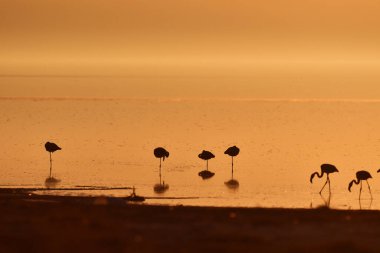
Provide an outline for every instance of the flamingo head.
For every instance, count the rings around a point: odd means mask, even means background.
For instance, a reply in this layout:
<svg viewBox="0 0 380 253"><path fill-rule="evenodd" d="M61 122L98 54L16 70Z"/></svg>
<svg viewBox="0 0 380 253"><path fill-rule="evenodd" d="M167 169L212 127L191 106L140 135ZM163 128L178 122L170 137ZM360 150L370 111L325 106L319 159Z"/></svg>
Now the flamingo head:
<svg viewBox="0 0 380 253"><path fill-rule="evenodd" d="M349 192L351 192L351 188L354 182L354 180L353 180L349 183L348 188Z"/></svg>

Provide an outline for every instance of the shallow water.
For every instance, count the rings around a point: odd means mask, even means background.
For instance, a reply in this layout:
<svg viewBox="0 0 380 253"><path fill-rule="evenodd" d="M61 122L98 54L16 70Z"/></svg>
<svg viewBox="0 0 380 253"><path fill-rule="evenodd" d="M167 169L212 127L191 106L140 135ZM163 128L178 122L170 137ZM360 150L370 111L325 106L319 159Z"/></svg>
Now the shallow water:
<svg viewBox="0 0 380 253"><path fill-rule="evenodd" d="M148 203L220 206L299 207L306 208L324 205L326 201L318 193L325 180L316 178L313 185L309 183L310 173L320 170L321 163L331 163L336 165L340 172L331 175L332 190L331 207L346 209L360 209L358 198L359 187L355 185L350 194L347 190L348 182L353 179L357 170L369 170L374 178L370 180L374 199L371 204L365 184L363 188L362 208L380 209L380 181L376 172L379 167L380 121L380 102L362 101L312 100L167 99L14 99L0 99L0 129L1 133L0 160L0 186L5 187L44 187L44 182L49 173L49 155L44 148L44 143L49 140L60 145L63 150L53 153L53 175L62 180L58 187L74 187L79 185L116 187L135 186L139 195L149 196ZM170 185L169 190L163 194L154 194L153 187L158 181L158 160L153 155L153 148L163 146L170 152L170 156L163 164L163 180ZM240 146L241 152L235 159L235 177L241 185L233 191L223 183L231 178L230 158L222 152L231 145ZM204 149L213 152L217 157L209 161L209 169L217 174L212 179L202 180L197 173L204 169L206 164L196 156ZM111 190L107 191L69 191L49 192L56 194L88 194L122 196L128 195L131 190ZM323 195L326 200L328 195L326 190ZM181 197L193 197L188 200Z"/></svg>

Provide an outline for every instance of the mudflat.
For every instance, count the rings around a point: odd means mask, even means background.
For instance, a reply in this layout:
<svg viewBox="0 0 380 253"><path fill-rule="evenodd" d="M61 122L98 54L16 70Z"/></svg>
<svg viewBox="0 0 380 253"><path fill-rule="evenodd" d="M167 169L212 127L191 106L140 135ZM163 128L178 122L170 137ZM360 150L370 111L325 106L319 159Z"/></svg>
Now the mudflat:
<svg viewBox="0 0 380 253"><path fill-rule="evenodd" d="M124 198L96 197L42 196L15 190L0 190L0 252L245 252L380 252L380 211L331 210L327 208L309 209L232 208L172 206L161 206L129 203Z"/></svg>

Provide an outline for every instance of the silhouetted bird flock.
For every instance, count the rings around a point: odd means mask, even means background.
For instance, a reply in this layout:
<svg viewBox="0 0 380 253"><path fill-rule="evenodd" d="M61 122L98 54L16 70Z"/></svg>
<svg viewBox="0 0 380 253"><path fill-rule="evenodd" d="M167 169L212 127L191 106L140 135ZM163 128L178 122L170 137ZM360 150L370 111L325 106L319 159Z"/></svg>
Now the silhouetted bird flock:
<svg viewBox="0 0 380 253"><path fill-rule="evenodd" d="M159 183L154 185L154 191L157 193L162 193L169 189L169 185L165 183L162 179L162 162L166 160L164 159L169 157L169 153L164 147L158 147L153 150L154 157L159 158ZM52 153L56 151L61 149L56 143L46 142L45 147L46 151L48 151L50 156L50 170L49 177L44 181L47 187L53 186L61 180L52 177ZM197 156L201 159L206 161L206 169L197 174L204 179L208 179L214 176L216 174L208 170L208 160L216 157L215 155L209 151L204 150ZM238 181L233 179L233 157L238 155L240 151L238 147L234 146L229 148L223 153L232 157L232 179L224 183L231 188L235 188L239 185ZM135 193L135 188L133 188L133 194L129 197L139 197Z"/></svg>
<svg viewBox="0 0 380 253"><path fill-rule="evenodd" d="M158 193L162 193L169 189L169 185L165 183L162 179L162 162L166 160L164 159L169 157L169 152L165 148L161 147L156 147L153 152L155 157L159 159L159 183L154 186L154 191ZM329 174L339 172L335 166L331 164L322 164L320 173L316 172L312 173L310 177L310 182L312 183L315 176L322 178L326 173L326 180L324 184L319 192L321 194L327 184L328 185L329 193L331 193L331 186ZM372 199L372 194L368 179L372 178L371 174L367 171L363 170L356 172L356 179L349 182L348 189L351 193L352 184L360 185L359 196L360 200L362 189L362 184L364 180L367 184L369 192ZM238 155L240 151L239 147L233 146L227 149L224 154L231 156L231 179L224 184L231 188L235 188L239 186L239 182L233 178L234 172L234 157ZM61 149L56 143L46 142L45 147L46 151L48 151L50 156L50 172L48 177L45 182L47 185L54 184L60 181L52 176L52 153ZM204 179L208 179L214 176L216 174L208 169L208 160L215 158L215 155L209 151L204 150L197 156L201 159L206 161L206 169L199 172L198 175ZM136 196L134 190L132 196ZM379 170L376 172L380 172L380 168Z"/></svg>
<svg viewBox="0 0 380 253"><path fill-rule="evenodd" d="M159 170L159 183L154 185L154 191L157 193L162 193L166 191L169 187L169 185L165 183L162 179L162 175L161 171L162 167L161 161L164 161L166 157L167 159L169 156L169 152L165 149L162 147L157 147L159 148L155 148L153 152L155 157L160 159ZM208 179L214 176L216 174L213 172L208 170L208 160L215 158L215 155L209 151L204 150L197 156L201 159L206 161L206 169L199 172L198 175L204 179ZM229 148L223 153L229 155L232 157L232 179L224 183L229 187L232 188L237 188L239 185L238 181L233 179L233 157L238 155L240 151L238 147L234 146Z"/></svg>
<svg viewBox="0 0 380 253"><path fill-rule="evenodd" d="M337 172L339 172L337 168L333 165L329 164L322 164L321 167L321 175L317 172L312 173L310 177L310 182L312 183L315 176L319 177L317 178L322 178L325 173L327 176L327 178L325 183L322 188L319 192L321 194L326 185L328 184L329 189L329 193L331 193L330 182L329 174ZM368 182L368 179L372 178L371 174L367 171L362 170L357 172L356 173L356 181L355 179L351 181L348 185L348 191L352 192L351 191L353 184L357 184L356 185L360 184L359 196L359 200L361 198L362 186L362 181L366 181L371 198L372 198L372 194L370 186ZM380 169L376 171L380 173Z"/></svg>

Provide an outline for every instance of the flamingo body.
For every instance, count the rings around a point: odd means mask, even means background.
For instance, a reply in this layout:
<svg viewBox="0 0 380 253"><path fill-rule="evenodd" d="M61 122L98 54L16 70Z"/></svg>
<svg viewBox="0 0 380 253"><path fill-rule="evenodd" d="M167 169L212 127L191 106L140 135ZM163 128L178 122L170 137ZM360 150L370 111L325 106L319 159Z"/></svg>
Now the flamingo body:
<svg viewBox="0 0 380 253"><path fill-rule="evenodd" d="M165 149L161 147L156 148L154 150L154 154L156 158L163 158L163 160L166 160L164 159L169 157L169 152Z"/></svg>
<svg viewBox="0 0 380 253"><path fill-rule="evenodd" d="M200 159L207 160L214 158L215 158L215 155L212 153L208 151L204 150L203 149L202 154L201 152L198 156Z"/></svg>
<svg viewBox="0 0 380 253"><path fill-rule="evenodd" d="M234 146L230 147L223 153L226 154L233 157L233 156L237 156L239 154L240 150L238 147Z"/></svg>
<svg viewBox="0 0 380 253"><path fill-rule="evenodd" d="M46 151L51 152L51 153L61 149L57 144L49 142L47 142L46 141L45 146Z"/></svg>

